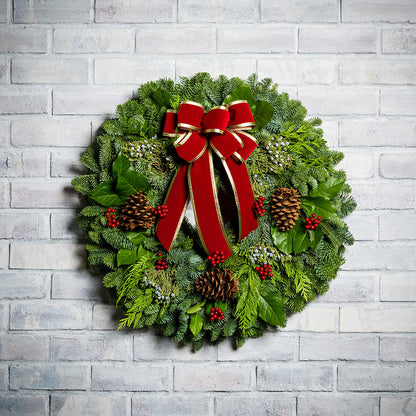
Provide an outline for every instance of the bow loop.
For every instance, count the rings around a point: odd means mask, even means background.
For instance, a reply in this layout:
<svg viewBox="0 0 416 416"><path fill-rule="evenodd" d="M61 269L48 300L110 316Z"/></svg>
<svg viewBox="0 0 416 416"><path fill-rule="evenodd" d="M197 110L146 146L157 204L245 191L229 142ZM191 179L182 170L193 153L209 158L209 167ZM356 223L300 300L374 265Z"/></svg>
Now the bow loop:
<svg viewBox="0 0 416 416"><path fill-rule="evenodd" d="M208 112L204 115L202 123L203 129L203 133L207 134L210 133L223 134L227 127L230 119L230 116L227 107L223 106L218 106L213 108Z"/></svg>

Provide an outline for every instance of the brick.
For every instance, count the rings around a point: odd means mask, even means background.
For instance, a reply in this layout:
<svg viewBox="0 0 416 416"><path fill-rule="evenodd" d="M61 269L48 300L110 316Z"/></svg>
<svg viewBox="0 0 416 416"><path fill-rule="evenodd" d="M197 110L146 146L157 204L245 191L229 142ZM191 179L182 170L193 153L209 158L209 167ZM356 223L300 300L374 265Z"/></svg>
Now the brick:
<svg viewBox="0 0 416 416"><path fill-rule="evenodd" d="M31 336L12 334L3 334L0 339L0 359L13 361L22 360L43 361L48 359L48 347L49 341L47 337Z"/></svg>
<svg viewBox="0 0 416 416"><path fill-rule="evenodd" d="M339 68L339 74L340 82L344 84L416 84L416 59L369 59L365 59L349 59L341 61Z"/></svg>
<svg viewBox="0 0 416 416"><path fill-rule="evenodd" d="M61 301L59 302L35 303L36 304L26 303L15 303L11 305L10 329L15 330L44 330L59 329L63 330L70 329L86 329L90 327L91 317L91 309L90 305L78 303Z"/></svg>
<svg viewBox="0 0 416 416"><path fill-rule="evenodd" d="M0 269L4 269L8 266L9 258L9 243L7 242L0 242Z"/></svg>
<svg viewBox="0 0 416 416"><path fill-rule="evenodd" d="M45 416L49 415L48 404L49 406L49 396L38 395L22 395L3 395L0 401L0 413L4 416Z"/></svg>
<svg viewBox="0 0 416 416"><path fill-rule="evenodd" d="M92 336L88 334L81 336L55 336L51 338L51 356L53 360L80 361L100 361L104 360L121 361L127 361L132 355L132 341L130 336L126 335L98 336Z"/></svg>
<svg viewBox="0 0 416 416"><path fill-rule="evenodd" d="M0 177L0 206L1 208L5 208L9 206L10 194L10 188L9 183L7 179L1 179Z"/></svg>
<svg viewBox="0 0 416 416"><path fill-rule="evenodd" d="M9 82L9 71L10 73L9 67L9 63L7 59L1 59L0 57L0 83L4 83L4 84Z"/></svg>
<svg viewBox="0 0 416 416"><path fill-rule="evenodd" d="M0 298L7 299L37 299L49 297L50 291L50 277L44 273L37 273L33 274L29 273L3 273L0 279Z"/></svg>
<svg viewBox="0 0 416 416"><path fill-rule="evenodd" d="M214 28L201 28L173 27L168 30L163 27L158 28L148 27L143 28L138 28L136 35L136 53L141 54L168 54L202 54L215 53L216 47L216 33Z"/></svg>
<svg viewBox="0 0 416 416"><path fill-rule="evenodd" d="M55 152L51 154L51 177L59 177L72 178L75 176L88 173L86 168L78 161L83 151L79 150L70 151L67 150L63 152L61 151Z"/></svg>
<svg viewBox="0 0 416 416"><path fill-rule="evenodd" d="M32 0L28 2L25 0L14 0L14 23L55 23L62 22L66 23L79 22L90 22L90 0L73 0L69 2L65 0L54 0L47 2L40 0Z"/></svg>
<svg viewBox="0 0 416 416"><path fill-rule="evenodd" d="M199 22L210 22L214 23L225 22L237 22L241 23L246 22L257 22L259 11L258 5L256 0L239 0L237 4L235 1L224 2L220 0L179 0L178 5L178 22L188 22L192 23Z"/></svg>
<svg viewBox="0 0 416 416"><path fill-rule="evenodd" d="M416 178L416 152L409 152L405 153L392 153L382 154L380 157L380 173L382 177L389 178Z"/></svg>
<svg viewBox="0 0 416 416"><path fill-rule="evenodd" d="M361 364L359 367L351 365L338 366L338 390L343 391L409 391L413 390L413 368L404 366L389 366L381 365L365 366Z"/></svg>
<svg viewBox="0 0 416 416"><path fill-rule="evenodd" d="M354 307L341 307L340 312L340 332L414 332L416 329L416 308L408 307Z"/></svg>
<svg viewBox="0 0 416 416"><path fill-rule="evenodd" d="M408 54L412 53L416 53L416 29L402 29L396 28L394 29L382 29L382 52L386 54L397 54L404 53Z"/></svg>
<svg viewBox="0 0 416 416"><path fill-rule="evenodd" d="M392 212L384 213L380 214L380 240L413 240L416 234L416 214L412 212L402 211L401 212L391 211Z"/></svg>
<svg viewBox="0 0 416 416"><path fill-rule="evenodd" d="M336 62L333 58L307 59L282 59L266 59L258 61L258 73L260 78L270 77L280 84L287 85L312 84L331 84L335 81L336 69Z"/></svg>
<svg viewBox="0 0 416 416"><path fill-rule="evenodd" d="M43 146L66 147L84 147L90 144L91 140L91 123L85 119L68 120L62 119L40 119L38 120L17 120L12 122L11 131L11 141L14 146Z"/></svg>
<svg viewBox="0 0 416 416"><path fill-rule="evenodd" d="M112 87L104 88L85 87L83 88L72 88L69 90L65 88L56 88L53 93L53 113L56 114L78 115L83 114L101 114L114 115L117 105L123 103L132 98L132 93L130 89L117 87L117 88Z"/></svg>
<svg viewBox="0 0 416 416"><path fill-rule="evenodd" d="M153 22L173 22L176 18L176 3L169 0L160 0L156 2L149 2L145 0L138 0L134 2L126 2L123 0L96 0L95 5L95 22L125 22L130 23Z"/></svg>
<svg viewBox="0 0 416 416"><path fill-rule="evenodd" d="M296 404L296 399L293 397L274 395L276 394L270 395L264 393L258 394L226 394L216 395L215 401L216 403L216 416L237 416L249 416L253 415L260 416L266 416L270 415L277 416L286 416L295 414Z"/></svg>
<svg viewBox="0 0 416 416"><path fill-rule="evenodd" d="M402 273L391 273L391 272L385 275L383 274L380 278L380 301L403 301L416 302L416 272Z"/></svg>
<svg viewBox="0 0 416 416"><path fill-rule="evenodd" d="M380 114L385 115L416 115L416 90L400 90L396 89L392 90L381 91L380 100Z"/></svg>
<svg viewBox="0 0 416 416"><path fill-rule="evenodd" d="M0 28L0 53L47 53L47 30L39 28L30 28L22 26L14 27L5 27Z"/></svg>
<svg viewBox="0 0 416 416"><path fill-rule="evenodd" d="M75 29L65 27L55 28L53 34L53 53L77 53L81 54L94 53L114 53L133 52L135 43L134 34L134 30L125 28L119 29L114 27L108 28L100 28L94 27L88 28L80 26Z"/></svg>
<svg viewBox="0 0 416 416"><path fill-rule="evenodd" d="M276 364L258 365L257 370L257 390L262 391L332 391L334 382L333 367L329 365L312 365L305 363L300 364Z"/></svg>
<svg viewBox="0 0 416 416"><path fill-rule="evenodd" d="M308 113L322 115L369 115L378 113L378 92L374 90L362 88L358 90L347 88L323 87L318 89L316 88L301 87L299 90L299 98L304 106L308 109Z"/></svg>
<svg viewBox="0 0 416 416"><path fill-rule="evenodd" d="M9 369L8 365L4 364L0 364L0 391L3 390L8 390L9 386Z"/></svg>
<svg viewBox="0 0 416 416"><path fill-rule="evenodd" d="M31 151L17 152L0 152L0 176L9 177L46 177L48 170L48 152L35 152Z"/></svg>
<svg viewBox="0 0 416 416"><path fill-rule="evenodd" d="M264 25L260 26L250 27L250 31L243 27L221 28L217 28L217 53L269 53L294 52L295 42L295 33L293 28L279 27Z"/></svg>
<svg viewBox="0 0 416 416"><path fill-rule="evenodd" d="M315 395L300 396L298 397L297 406L297 416L309 416L313 415L326 416L343 416L353 414L363 416L373 416L378 408L378 399L374 397L365 395L355 395L313 394Z"/></svg>
<svg viewBox="0 0 416 416"><path fill-rule="evenodd" d="M17 58L12 60L12 82L16 84L33 83L53 83L76 84L88 82L88 72L89 64L87 59L48 58Z"/></svg>
<svg viewBox="0 0 416 416"><path fill-rule="evenodd" d="M129 363L129 365L114 364L112 365L92 365L92 390L107 391L115 391L119 390L128 391L165 391L169 390L172 384L170 370L168 366L161 365L141 364L135 364Z"/></svg>
<svg viewBox="0 0 416 416"><path fill-rule="evenodd" d="M147 416L162 415L166 413L166 409L169 409L169 416L194 416L197 408L200 415L212 415L212 399L206 395L187 395L175 393L163 394L147 394L133 396L132 401L132 416Z"/></svg>
<svg viewBox="0 0 416 416"><path fill-rule="evenodd" d="M102 299L107 297L107 290L103 285L101 279L98 279L89 272L73 272L67 273L55 272L52 277L52 298L57 299L83 299L87 300Z"/></svg>
<svg viewBox="0 0 416 416"><path fill-rule="evenodd" d="M289 22L312 23L316 23L320 22L325 23L334 23L338 22L338 2L335 0L304 0L300 2L294 2L290 0L285 0L277 2L272 0L261 0L261 22Z"/></svg>
<svg viewBox="0 0 416 416"><path fill-rule="evenodd" d="M306 53L373 53L377 52L377 38L375 29L368 27L339 27L326 26L312 27L301 27L299 30L299 53Z"/></svg>
<svg viewBox="0 0 416 416"><path fill-rule="evenodd" d="M186 361L190 360L193 361L211 361L216 360L217 348L213 346L204 346L204 354L191 354L191 348L181 346L168 337L163 337L153 334L142 334L134 336L134 361L161 361L165 360Z"/></svg>
<svg viewBox="0 0 416 416"><path fill-rule="evenodd" d="M317 302L321 303L332 302L373 302L376 297L376 280L375 275L367 272L353 272L341 271L336 279L330 282L330 286L328 292L318 297Z"/></svg>
<svg viewBox="0 0 416 416"><path fill-rule="evenodd" d="M238 360L263 361L280 361L293 360L297 351L297 338L292 336L285 336L282 334L271 332L263 335L261 345L254 339L247 339L243 347L239 349L238 354L237 354L231 342L222 342L218 347L218 361L234 361Z"/></svg>
<svg viewBox="0 0 416 416"><path fill-rule="evenodd" d="M345 157L336 167L345 171L349 179L365 179L370 178L374 176L376 170L375 163L375 158L374 154L371 150L365 151L361 149L357 150L348 150L343 150Z"/></svg>
<svg viewBox="0 0 416 416"><path fill-rule="evenodd" d="M321 335L300 336L300 353L299 358L301 361L314 360L318 361L337 360L341 360L358 361L362 360L369 361L374 361L378 359L378 337L374 336L351 336L339 334L335 335L331 334L330 335L320 334Z"/></svg>
<svg viewBox="0 0 416 416"><path fill-rule="evenodd" d="M229 77L237 76L242 78L246 78L253 73L256 72L256 62L254 59L236 58L227 58L219 57L219 55L214 55L207 60L199 58L183 58L176 60L176 77L184 76L191 77L197 72L208 72L215 78L222 74L226 73Z"/></svg>
<svg viewBox="0 0 416 416"><path fill-rule="evenodd" d="M84 415L95 416L126 415L129 407L129 405L127 397L112 395L89 394L73 394L67 395L53 394L51 397L51 416L73 416L75 411L80 415Z"/></svg>
<svg viewBox="0 0 416 416"><path fill-rule="evenodd" d="M336 327L337 312L336 308L326 307L319 307L313 306L307 308L300 313L294 314L288 317L286 327L281 331L299 331L324 332L335 331Z"/></svg>
<svg viewBox="0 0 416 416"><path fill-rule="evenodd" d="M76 219L77 211L72 210L69 212L53 212L50 219L51 233L51 238L56 239L74 239L83 237L83 231L78 227L76 223Z"/></svg>
<svg viewBox="0 0 416 416"><path fill-rule="evenodd" d="M40 390L86 390L87 386L87 381L89 366L77 364L48 364L34 365L15 364L10 367L10 388L14 390L17 389Z"/></svg>
<svg viewBox="0 0 416 416"><path fill-rule="evenodd" d="M340 146L372 146L376 147L381 146L416 146L416 122L402 119L398 120L381 118L382 119L342 120L340 123Z"/></svg>
<svg viewBox="0 0 416 416"><path fill-rule="evenodd" d="M70 180L64 181L38 181L36 182L27 180L25 181L13 182L11 191L12 199L12 207L19 208L71 208L79 206L79 200L77 194L70 184Z"/></svg>
<svg viewBox="0 0 416 416"><path fill-rule="evenodd" d="M0 329L4 329L8 328L8 324L9 316L8 317L9 306L0 304Z"/></svg>
<svg viewBox="0 0 416 416"><path fill-rule="evenodd" d="M96 84L141 84L154 79L163 78L174 78L174 63L173 59L146 58L142 57L140 59L120 58L96 58L94 64L94 79Z"/></svg>
<svg viewBox="0 0 416 416"><path fill-rule="evenodd" d="M7 18L8 4L7 2L4 2L0 3L0 22L4 23L7 22Z"/></svg>
<svg viewBox="0 0 416 416"><path fill-rule="evenodd" d="M27 87L23 88L21 87L17 89L10 89L6 90L0 89L0 114L43 114L47 113L48 92L45 90L39 90Z"/></svg>
<svg viewBox="0 0 416 416"><path fill-rule="evenodd" d="M398 0L392 3L390 0L368 0L364 1L360 0L343 0L342 5L342 22L389 22L393 23L398 22L416 22L416 4L411 0Z"/></svg>
<svg viewBox="0 0 416 416"><path fill-rule="evenodd" d="M357 242L352 247L347 247L347 260L343 268L345 270L415 270L416 264L416 259L415 255L416 247L408 244L396 245L380 244ZM396 261L399 257L400 262Z"/></svg>
<svg viewBox="0 0 416 416"><path fill-rule="evenodd" d="M338 130L339 130L338 123L337 121L327 120L323 120L322 123L321 127L324 133L323 137L326 142L327 142L327 146L331 149L337 149L338 147L338 135L339 137Z"/></svg>
<svg viewBox="0 0 416 416"><path fill-rule="evenodd" d="M346 216L345 221L354 237L356 241L377 240L378 238L378 216L372 212L356 211ZM365 224L365 227L362 225Z"/></svg>
<svg viewBox="0 0 416 416"><path fill-rule="evenodd" d="M3 224L0 230L0 238L29 239L35 239L41 236L44 225L45 219L41 214L34 212L3 211L1 215Z"/></svg>
<svg viewBox="0 0 416 416"><path fill-rule="evenodd" d="M390 337L380 337L380 359L383 361L408 361L412 362L416 361L416 338L412 337L406 337L402 336L398 337L388 336Z"/></svg>
<svg viewBox="0 0 416 416"><path fill-rule="evenodd" d="M116 306L110 305L96 304L93 308L93 330L113 330L117 328L119 324L119 321L123 316L121 312L114 307Z"/></svg>
<svg viewBox="0 0 416 416"><path fill-rule="evenodd" d="M355 199L360 210L371 209L396 209L401 210L414 208L415 204L413 190L412 186L404 183L400 184L396 182L384 182L376 183L368 181L367 183L356 183L352 184L352 194ZM389 197L392 195L396 196L393 198Z"/></svg>
<svg viewBox="0 0 416 416"><path fill-rule="evenodd" d="M412 414L416 414L416 400L413 396L403 397L388 397L382 396L380 399L380 416L384 416L399 415L407 416Z"/></svg>
<svg viewBox="0 0 416 416"><path fill-rule="evenodd" d="M10 126L9 122L5 121L0 121L0 149L8 147L10 140Z"/></svg>
<svg viewBox="0 0 416 416"><path fill-rule="evenodd" d="M237 364L229 364L207 365L198 363L190 365L182 364L175 365L174 372L174 390L189 391L248 391L252 389L253 383L255 383L254 374L254 369L251 365Z"/></svg>

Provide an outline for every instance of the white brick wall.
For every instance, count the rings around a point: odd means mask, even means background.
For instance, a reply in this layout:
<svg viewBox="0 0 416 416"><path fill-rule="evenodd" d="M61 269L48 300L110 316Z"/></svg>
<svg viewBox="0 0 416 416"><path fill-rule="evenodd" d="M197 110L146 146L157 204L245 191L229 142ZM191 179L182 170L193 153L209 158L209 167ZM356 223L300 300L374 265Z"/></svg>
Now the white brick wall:
<svg viewBox="0 0 416 416"><path fill-rule="evenodd" d="M390 416L415 414L416 312L416 9L415 0L176 0L138 1L115 0L0 0L0 257L0 415L63 416L103 415L120 416L228 416L232 415L329 416ZM205 347L195 354L149 332L116 331L119 315L99 279L85 269L85 251L73 222L80 202L68 182L82 170L75 160L91 141L103 120L113 115L117 105L131 97L139 84L155 78L187 76L199 71L245 77L256 71L260 77L270 77L294 98L302 99L310 115L321 116L328 144L346 153L341 167L346 170L359 208L347 221L358 242L347 251L347 261L328 293L288 320L287 328L248 342L236 352L228 341L216 347Z"/></svg>

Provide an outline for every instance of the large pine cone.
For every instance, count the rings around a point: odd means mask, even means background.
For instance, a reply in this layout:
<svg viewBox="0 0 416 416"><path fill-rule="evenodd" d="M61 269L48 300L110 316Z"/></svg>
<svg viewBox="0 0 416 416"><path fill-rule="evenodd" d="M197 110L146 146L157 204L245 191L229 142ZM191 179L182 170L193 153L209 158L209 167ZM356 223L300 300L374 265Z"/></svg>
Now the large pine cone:
<svg viewBox="0 0 416 416"><path fill-rule="evenodd" d="M295 189L285 188L277 188L271 198L271 215L277 227L282 231L287 231L294 227L295 223L299 216L301 201L299 192Z"/></svg>
<svg viewBox="0 0 416 416"><path fill-rule="evenodd" d="M130 230L134 230L138 228L142 228L146 229L151 228L155 221L155 216L150 205L150 203L146 196L139 190L136 195L132 194L125 203L125 205L122 209L122 213L119 219L120 223L125 229Z"/></svg>
<svg viewBox="0 0 416 416"><path fill-rule="evenodd" d="M232 278L231 269L215 269L200 276L196 282L196 288L199 293L206 298L214 301L219 300L225 301L234 298L234 293L238 291L238 280Z"/></svg>

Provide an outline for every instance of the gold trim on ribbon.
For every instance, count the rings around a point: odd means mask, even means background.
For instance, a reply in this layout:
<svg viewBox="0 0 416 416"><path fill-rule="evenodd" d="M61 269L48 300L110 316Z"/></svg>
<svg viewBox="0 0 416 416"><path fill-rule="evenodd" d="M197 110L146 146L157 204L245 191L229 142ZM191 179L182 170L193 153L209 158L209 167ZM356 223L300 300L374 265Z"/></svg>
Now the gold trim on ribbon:
<svg viewBox="0 0 416 416"><path fill-rule="evenodd" d="M192 101L185 101L181 103L181 105L184 104L188 104L200 107L200 108L204 109L203 105L199 103Z"/></svg>
<svg viewBox="0 0 416 416"><path fill-rule="evenodd" d="M228 104L227 103L227 107L229 107L235 104L243 103L247 103L248 105L248 101L246 100L236 100L232 102Z"/></svg>
<svg viewBox="0 0 416 416"><path fill-rule="evenodd" d="M243 157L237 152L235 152L232 154L232 158L238 162L241 163L245 163L245 161Z"/></svg>
<svg viewBox="0 0 416 416"><path fill-rule="evenodd" d="M177 111L173 109L167 109L166 112L169 113L175 113L176 115Z"/></svg>
<svg viewBox="0 0 416 416"><path fill-rule="evenodd" d="M229 129L238 130L242 130L256 126L254 122L244 122L246 123L242 123L234 125L228 126Z"/></svg>
<svg viewBox="0 0 416 416"><path fill-rule="evenodd" d="M215 146L214 146L212 142L210 142L210 146L221 160L225 160L225 158Z"/></svg>
<svg viewBox="0 0 416 416"><path fill-rule="evenodd" d="M195 126L185 123L179 123L178 122L177 127L183 129L183 130L200 131L201 129L199 127Z"/></svg>
<svg viewBox="0 0 416 416"><path fill-rule="evenodd" d="M241 148L245 147L244 146L244 144L240 137L239 138L238 134L231 130L228 130L239 143Z"/></svg>
<svg viewBox="0 0 416 416"><path fill-rule="evenodd" d="M241 134L245 136L251 140L255 143L257 144L257 141L255 137L248 133L244 131L239 131L239 134Z"/></svg>
<svg viewBox="0 0 416 416"><path fill-rule="evenodd" d="M215 106L210 110L216 109L220 109L229 111L228 110L228 109L226 105L220 105L219 106Z"/></svg>
<svg viewBox="0 0 416 416"><path fill-rule="evenodd" d="M203 149L201 151L196 157L189 161L188 162L188 163L192 163L194 162L201 157L207 148L208 147L208 143L206 142Z"/></svg>
<svg viewBox="0 0 416 416"><path fill-rule="evenodd" d="M205 134L208 133L212 133L223 134L224 132L223 130L217 129L206 129L201 132Z"/></svg>
<svg viewBox="0 0 416 416"><path fill-rule="evenodd" d="M164 138L165 137L169 137L173 138L177 136L177 133L163 133Z"/></svg>
<svg viewBox="0 0 416 416"><path fill-rule="evenodd" d="M175 148L176 148L184 144L191 136L193 132L191 131L189 132L188 132L181 134L178 138L173 144Z"/></svg>

